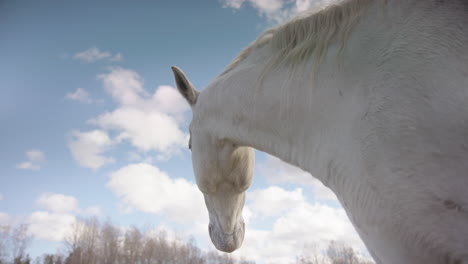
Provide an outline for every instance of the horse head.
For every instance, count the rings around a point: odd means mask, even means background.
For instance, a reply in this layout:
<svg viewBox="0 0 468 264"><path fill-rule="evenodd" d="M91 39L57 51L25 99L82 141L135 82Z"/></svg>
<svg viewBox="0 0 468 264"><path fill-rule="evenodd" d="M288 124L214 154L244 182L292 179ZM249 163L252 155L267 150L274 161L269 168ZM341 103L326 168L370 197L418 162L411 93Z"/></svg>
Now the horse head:
<svg viewBox="0 0 468 264"><path fill-rule="evenodd" d="M225 252L232 252L240 247L244 239L245 227L242 212L245 201L245 191L250 185L253 177L254 159L254 150L246 146L241 146L229 139L216 136L208 124L209 120L204 117L204 103L199 98L200 94L188 80L183 72L178 67L172 67L178 90L191 106L193 116L190 126L190 134L189 147L192 153L192 163L197 185L204 195L205 203L209 213L209 233L212 241L216 248Z"/></svg>

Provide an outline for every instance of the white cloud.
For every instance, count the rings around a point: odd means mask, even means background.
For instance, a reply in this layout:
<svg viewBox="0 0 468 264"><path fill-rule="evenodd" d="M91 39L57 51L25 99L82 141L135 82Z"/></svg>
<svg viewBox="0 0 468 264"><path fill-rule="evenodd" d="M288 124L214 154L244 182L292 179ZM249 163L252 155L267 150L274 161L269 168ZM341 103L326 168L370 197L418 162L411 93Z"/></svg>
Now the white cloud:
<svg viewBox="0 0 468 264"><path fill-rule="evenodd" d="M31 214L29 218L29 232L34 236L38 238L55 241L63 241L64 238L69 235L73 224L76 220L75 216L71 214L61 213L52 213L45 211L36 211Z"/></svg>
<svg viewBox="0 0 468 264"><path fill-rule="evenodd" d="M339 1L340 0L291 0L287 1L277 0L221 0L222 6L227 8L240 9L244 3L248 3L251 6L256 9L260 16L266 17L269 20L276 23L281 23L295 15L299 13L307 10L321 8L329 5L332 3Z"/></svg>
<svg viewBox="0 0 468 264"><path fill-rule="evenodd" d="M43 152L39 150L35 149L34 149L26 152L26 155L29 160L35 162L41 162L45 160L45 156Z"/></svg>
<svg viewBox="0 0 468 264"><path fill-rule="evenodd" d="M182 178L171 179L166 173L151 165L143 163L139 163L126 166L112 173L109 181L107 185L121 200L124 206L129 210L137 209L144 212L164 215L175 221L187 223L199 222L208 223L207 211L204 204L203 195L194 184Z"/></svg>
<svg viewBox="0 0 468 264"><path fill-rule="evenodd" d="M285 1L279 0L221 0L223 7L236 9L240 9L244 3L247 3L255 9L256 9L260 16L265 17L269 20L277 23L285 20L288 16L288 9L284 10L283 7L286 4Z"/></svg>
<svg viewBox="0 0 468 264"><path fill-rule="evenodd" d="M249 206L247 205L245 205L243 209L242 214L244 221L246 225L250 224L253 218L253 213Z"/></svg>
<svg viewBox="0 0 468 264"><path fill-rule="evenodd" d="M152 151L157 151L156 158L160 160L166 160L186 146L189 137L181 128L184 123L184 113L190 108L176 89L170 86L164 85L158 87L152 95L144 89L144 82L137 72L119 67L113 67L108 73L97 75L98 79L102 81L105 90L119 105L116 109L102 114L88 121L91 124L98 126L102 134L112 133L116 135L112 140L108 138L103 144L98 144L88 137L84 137L84 133L73 131L75 139L69 145L76 160L83 166L96 169L112 161L102 155L111 144L117 144L123 142L128 142L140 152L142 152L145 161L153 160L145 152ZM139 154L131 156L133 160L138 159Z"/></svg>
<svg viewBox="0 0 468 264"><path fill-rule="evenodd" d="M91 130L93 131L85 132L73 131L72 134L73 139L68 146L71 151L74 158L81 166L93 169L97 169L109 163L115 162L112 158L106 157L102 155L113 143L105 131L99 130Z"/></svg>
<svg viewBox="0 0 468 264"><path fill-rule="evenodd" d="M187 142L187 137L180 129L177 120L168 115L158 111L146 110L130 107L122 107L112 112L103 114L93 121L105 129L111 129L119 131L118 140L129 140L135 148L145 151L154 150L162 152L171 152L175 149L179 149L181 146L185 146Z"/></svg>
<svg viewBox="0 0 468 264"><path fill-rule="evenodd" d="M118 132L117 141L127 140L135 147L143 151L155 150L164 153L167 157L187 144L187 136L180 128L183 119L181 114L189 109L188 105L175 88L168 86L160 86L151 97L143 87L143 82L140 76L135 72L130 70L119 68L113 68L110 73L99 75L99 79L103 81L106 91L122 106L113 111L105 113L90 121L92 123L97 125L106 130L114 130Z"/></svg>
<svg viewBox="0 0 468 264"><path fill-rule="evenodd" d="M362 251L366 251L364 246L349 220L345 212L342 208L336 208L315 202L311 203L303 196L301 190L288 191L278 187L271 187L266 189L256 191L252 193L248 193L248 206L251 208L252 214L275 215L280 215L280 217L274 219L271 229L260 229L252 228L255 224L257 218L253 218L252 223L247 225L245 241L242 247L235 255L239 257L243 256L258 262L267 263L294 263L295 257L301 254L300 250L306 245L316 245L320 250L324 250L328 245L331 240L343 241L357 250Z"/></svg>
<svg viewBox="0 0 468 264"><path fill-rule="evenodd" d="M3 225L7 225L9 224L11 219L10 220L10 216L6 213L0 212L0 228Z"/></svg>
<svg viewBox="0 0 468 264"><path fill-rule="evenodd" d="M123 58L122 54L120 53L113 55L109 52L105 51L101 51L97 48L95 46L84 51L78 53L73 56L73 59L78 60L89 63L91 63L105 59L111 61L121 61Z"/></svg>
<svg viewBox="0 0 468 264"><path fill-rule="evenodd" d="M351 245L355 245L359 243L360 240L356 233L345 212L342 208L333 208L329 206L317 203L312 204L304 203L299 206L297 206L285 215L281 217L274 223L273 231L277 238L287 240L295 240L302 235L307 234L312 235L306 240L313 240L308 242L314 242L318 243L322 241L338 240L347 242Z"/></svg>
<svg viewBox="0 0 468 264"><path fill-rule="evenodd" d="M271 14L279 11L283 6L284 1L278 0L252 0L248 1L252 4L252 6L258 10L267 14Z"/></svg>
<svg viewBox="0 0 468 264"><path fill-rule="evenodd" d="M76 216L82 216L86 217L93 216L101 216L101 209L97 206L93 206L82 209L79 208L77 199L75 197L57 193L42 193L36 200L36 204L44 210L32 212L29 216L28 221L30 234L38 238L54 241L61 241L71 234L73 227L73 225L77 220Z"/></svg>
<svg viewBox="0 0 468 264"><path fill-rule="evenodd" d="M98 206L90 206L92 207L87 207L87 208L83 210L83 214L89 216L100 216L102 215L102 211L100 207Z"/></svg>
<svg viewBox="0 0 468 264"><path fill-rule="evenodd" d="M78 53L73 56L73 58L79 60L87 62L93 62L101 60L107 58L111 57L111 54L108 52L101 51L97 48L94 47Z"/></svg>
<svg viewBox="0 0 468 264"><path fill-rule="evenodd" d="M265 161L259 165L259 169L261 174L268 179L271 183L283 183L287 182L300 184L303 185L310 185L314 178L313 178L311 174L306 172L299 168L282 161L278 158L274 157L270 155L267 155Z"/></svg>
<svg viewBox="0 0 468 264"><path fill-rule="evenodd" d="M180 94L176 89L170 86L166 85L161 85L155 92L151 99L149 103L151 108L152 106L159 111L164 113L171 114L180 114L188 110L189 110L189 106Z"/></svg>
<svg viewBox="0 0 468 264"><path fill-rule="evenodd" d="M105 89L113 98L115 100L123 106L129 106L146 110L150 109L167 114L181 114L189 109L188 105L176 89L167 85L160 85L152 96L144 89L144 82L137 72L132 70L115 67L108 73L98 75L98 79L102 81Z"/></svg>
<svg viewBox="0 0 468 264"><path fill-rule="evenodd" d="M65 213L76 212L78 209L78 202L73 196L69 196L61 194L53 193L44 193L36 200L36 204L46 209L55 213Z"/></svg>
<svg viewBox="0 0 468 264"><path fill-rule="evenodd" d="M290 209L291 207L304 202L305 198L302 193L302 189L295 189L294 191L290 192L276 186L272 186L267 188L254 191L248 194L250 202L249 204L251 208L253 214L258 214L264 216L277 216L282 215L286 211Z"/></svg>
<svg viewBox="0 0 468 264"><path fill-rule="evenodd" d="M141 77L134 71L117 67L116 68L112 68L110 73L98 75L98 79L102 80L105 89L115 100L123 105L139 105L143 99L140 97L147 95L147 93L143 87L143 81Z"/></svg>
<svg viewBox="0 0 468 264"><path fill-rule="evenodd" d="M31 162L20 162L22 163L17 164L17 168L20 169L39 170L41 168L40 166L35 164Z"/></svg>
<svg viewBox="0 0 468 264"><path fill-rule="evenodd" d="M88 104L92 102L88 92L87 92L82 88L78 88L75 92L66 94L66 98L69 99L74 100L82 103L86 103Z"/></svg>
<svg viewBox="0 0 468 264"><path fill-rule="evenodd" d="M118 53L113 56L109 58L109 60L114 62L117 61L122 61L123 59L123 55L120 53Z"/></svg>
<svg viewBox="0 0 468 264"><path fill-rule="evenodd" d="M16 165L17 168L20 169L39 170L46 160L45 158L45 154L40 150L35 149L31 149L26 152L25 155L27 159L27 161L22 162Z"/></svg>
<svg viewBox="0 0 468 264"><path fill-rule="evenodd" d="M314 8L327 6L331 4L333 2L340 1L338 0L295 0L294 9L295 7L295 13L305 11L311 8Z"/></svg>
<svg viewBox="0 0 468 264"><path fill-rule="evenodd" d="M304 171L299 168L286 163L275 157L267 155L266 159L263 163L259 165L259 171L269 182L277 184L282 183L291 183L308 186L312 187L314 196L316 199L329 200L337 200L336 196L330 189L323 185L320 181L315 178L309 173Z"/></svg>
<svg viewBox="0 0 468 264"><path fill-rule="evenodd" d="M246 0L223 0L222 3L223 7L227 7L237 9L239 9L245 1Z"/></svg>
<svg viewBox="0 0 468 264"><path fill-rule="evenodd" d="M143 159L142 155L140 155L140 154L136 152L131 151L127 153L127 158L129 162L134 163L141 162ZM151 162L145 162L148 163L153 163Z"/></svg>
<svg viewBox="0 0 468 264"><path fill-rule="evenodd" d="M163 236L168 242L177 244L181 246L187 243L190 239L194 238L194 235L202 234L196 230L191 230L183 229L185 230L178 229L174 229L171 224L163 223L159 223L156 227L148 229L144 234L144 236L149 237L156 237ZM207 241L197 239L196 242L202 244L206 244ZM207 227L205 224L203 230L203 235L206 235Z"/></svg>

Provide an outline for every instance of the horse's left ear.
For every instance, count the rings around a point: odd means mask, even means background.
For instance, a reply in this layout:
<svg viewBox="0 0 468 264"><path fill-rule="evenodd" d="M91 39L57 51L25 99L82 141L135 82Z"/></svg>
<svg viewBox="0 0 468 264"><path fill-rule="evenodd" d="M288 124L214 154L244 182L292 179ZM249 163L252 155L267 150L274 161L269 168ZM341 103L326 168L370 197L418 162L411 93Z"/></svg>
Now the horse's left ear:
<svg viewBox="0 0 468 264"><path fill-rule="evenodd" d="M173 72L177 88L190 105L194 105L196 103L199 93L193 86L190 82L185 75L182 70L175 66L172 66L171 68Z"/></svg>

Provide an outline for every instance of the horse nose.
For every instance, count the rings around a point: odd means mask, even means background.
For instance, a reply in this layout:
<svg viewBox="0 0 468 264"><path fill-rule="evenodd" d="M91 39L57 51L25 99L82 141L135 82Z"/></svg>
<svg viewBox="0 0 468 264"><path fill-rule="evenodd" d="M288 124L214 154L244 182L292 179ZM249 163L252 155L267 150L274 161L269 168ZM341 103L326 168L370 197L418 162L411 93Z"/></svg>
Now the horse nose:
<svg viewBox="0 0 468 264"><path fill-rule="evenodd" d="M228 253L232 252L239 248L242 244L244 237L245 230L245 226L244 221L241 221L236 227L233 233L229 234L224 233L221 229L210 223L208 227L210 237L213 243L218 250Z"/></svg>

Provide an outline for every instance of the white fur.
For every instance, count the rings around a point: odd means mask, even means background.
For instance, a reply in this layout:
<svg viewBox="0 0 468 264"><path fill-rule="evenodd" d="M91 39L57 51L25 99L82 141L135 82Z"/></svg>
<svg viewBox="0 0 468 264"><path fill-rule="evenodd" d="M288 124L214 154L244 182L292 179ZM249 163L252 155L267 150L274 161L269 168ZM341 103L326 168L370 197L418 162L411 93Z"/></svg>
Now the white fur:
<svg viewBox="0 0 468 264"><path fill-rule="evenodd" d="M249 146L274 155L309 172L335 192L376 262L388 264L393 263L468 263L468 27L468 1L416 0L395 1L370 3L349 32L340 65L338 61L341 43L336 38L329 41L318 68L314 70L314 56L310 55L302 62L297 62L292 72L290 63L279 63L269 68L271 57L277 47L269 40L263 38L261 45L253 45L226 71L201 92L193 109L192 131L193 163L198 185L205 195L210 215L226 233L232 232L239 221L239 213L243 205L244 190L250 184L253 156L248 148L244 149L246 166L232 174L232 153L240 146ZM262 83L257 82L263 74ZM233 200L236 192L240 196Z"/></svg>

